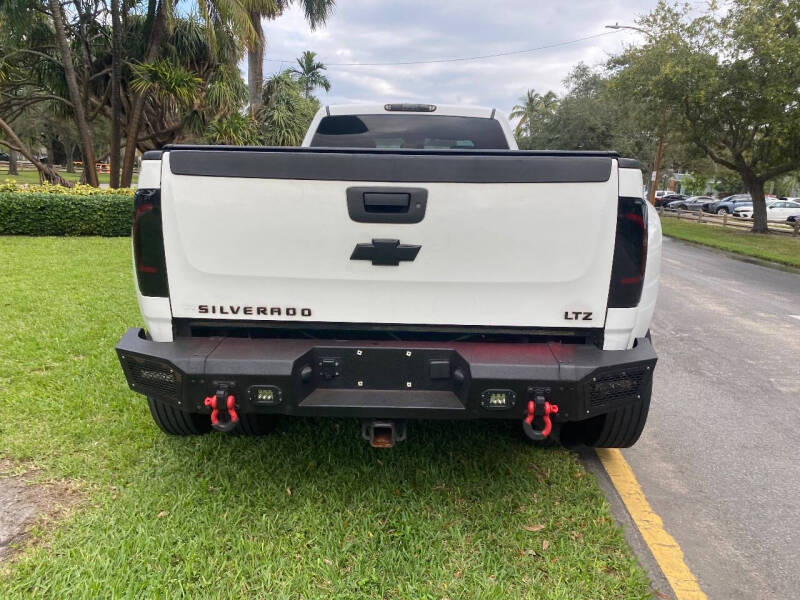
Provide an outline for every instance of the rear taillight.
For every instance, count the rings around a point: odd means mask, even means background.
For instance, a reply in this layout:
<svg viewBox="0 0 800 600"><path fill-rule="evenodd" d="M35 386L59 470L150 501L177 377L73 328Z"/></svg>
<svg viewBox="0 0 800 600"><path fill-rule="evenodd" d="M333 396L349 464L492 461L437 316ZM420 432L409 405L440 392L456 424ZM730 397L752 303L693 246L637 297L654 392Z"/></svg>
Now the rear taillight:
<svg viewBox="0 0 800 600"><path fill-rule="evenodd" d="M169 297L163 239L160 194L160 189L139 189L134 198L134 216L132 236L135 267L140 293L145 296Z"/></svg>
<svg viewBox="0 0 800 600"><path fill-rule="evenodd" d="M620 197L618 201L618 210L616 236L608 308L626 308L638 306L641 296L645 273L647 253L647 209L645 201L640 198Z"/></svg>

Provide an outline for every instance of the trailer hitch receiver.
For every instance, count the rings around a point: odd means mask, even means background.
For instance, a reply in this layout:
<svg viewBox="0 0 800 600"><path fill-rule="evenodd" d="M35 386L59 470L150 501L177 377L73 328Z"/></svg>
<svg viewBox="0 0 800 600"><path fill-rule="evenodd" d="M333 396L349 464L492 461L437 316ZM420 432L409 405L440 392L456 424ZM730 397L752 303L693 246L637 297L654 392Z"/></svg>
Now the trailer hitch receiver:
<svg viewBox="0 0 800 600"><path fill-rule="evenodd" d="M239 421L239 417L235 407L235 396L224 389L218 389L214 396L209 396L204 399L204 405L212 409L210 418L212 427L217 430L223 432L230 432L235 428Z"/></svg>
<svg viewBox="0 0 800 600"><path fill-rule="evenodd" d="M384 420L373 419L371 420L362 420L362 435L365 440L369 441L371 446L375 448L392 448L396 442L400 442L405 440L407 435L406 421Z"/></svg>
<svg viewBox="0 0 800 600"><path fill-rule="evenodd" d="M552 423L550 415L558 413L558 406L547 401L543 393L536 391L533 399L528 402L526 418L523 421L523 430L527 437L533 440L538 441L546 439L550 434L552 430ZM537 417L541 417L543 424L542 429L535 429L533 423Z"/></svg>

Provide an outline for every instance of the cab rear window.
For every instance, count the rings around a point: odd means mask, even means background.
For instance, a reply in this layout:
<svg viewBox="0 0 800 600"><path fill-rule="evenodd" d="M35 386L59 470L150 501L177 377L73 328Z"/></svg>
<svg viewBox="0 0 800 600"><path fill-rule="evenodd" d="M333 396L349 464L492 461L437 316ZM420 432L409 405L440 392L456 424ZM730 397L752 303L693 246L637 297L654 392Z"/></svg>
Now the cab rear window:
<svg viewBox="0 0 800 600"><path fill-rule="evenodd" d="M499 122L495 119L423 114L372 114L368 115L344 115L323 117L311 141L311 147L411 149L509 149L508 144Z"/></svg>

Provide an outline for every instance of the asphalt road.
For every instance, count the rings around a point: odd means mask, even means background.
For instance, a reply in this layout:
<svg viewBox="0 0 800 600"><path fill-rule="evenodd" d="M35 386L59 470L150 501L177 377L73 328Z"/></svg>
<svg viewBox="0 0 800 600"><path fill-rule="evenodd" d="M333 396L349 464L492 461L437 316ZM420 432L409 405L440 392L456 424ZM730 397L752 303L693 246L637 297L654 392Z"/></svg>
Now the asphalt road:
<svg viewBox="0 0 800 600"><path fill-rule="evenodd" d="M660 296L651 332L659 356L649 422L637 446L623 451L652 506L684 551L685 561L710 599L785 600L800 597L800 275L738 260L722 253L665 238Z"/></svg>

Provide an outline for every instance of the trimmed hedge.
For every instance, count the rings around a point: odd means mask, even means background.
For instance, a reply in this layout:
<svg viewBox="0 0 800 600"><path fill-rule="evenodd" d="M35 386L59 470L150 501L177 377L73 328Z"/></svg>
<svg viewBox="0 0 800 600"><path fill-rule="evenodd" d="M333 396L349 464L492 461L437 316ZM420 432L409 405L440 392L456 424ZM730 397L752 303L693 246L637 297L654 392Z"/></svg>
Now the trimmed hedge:
<svg viewBox="0 0 800 600"><path fill-rule="evenodd" d="M7 179L2 183L0 183L0 193L5 192L15 192L29 194L41 193L78 196L86 196L99 195L106 196L110 194L117 195L134 195L136 190L133 188L120 188L113 190L99 188L84 184L77 183L69 187L61 186L47 183L37 184L23 184L11 179Z"/></svg>
<svg viewBox="0 0 800 600"><path fill-rule="evenodd" d="M133 197L129 194L111 194L75 195L59 193L8 191L0 191L0 235L61 236L130 236L133 217Z"/></svg>

